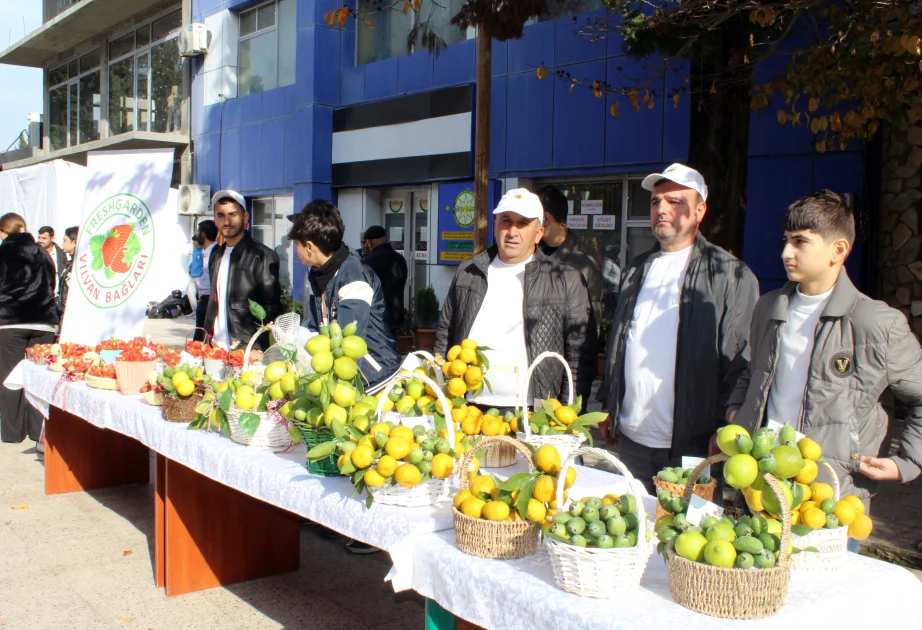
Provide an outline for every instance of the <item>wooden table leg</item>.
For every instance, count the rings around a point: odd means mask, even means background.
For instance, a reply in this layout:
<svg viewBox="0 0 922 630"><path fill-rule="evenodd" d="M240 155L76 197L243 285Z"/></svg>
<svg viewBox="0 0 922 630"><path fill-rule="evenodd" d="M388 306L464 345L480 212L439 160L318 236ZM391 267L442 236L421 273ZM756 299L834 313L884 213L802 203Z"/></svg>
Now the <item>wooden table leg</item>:
<svg viewBox="0 0 922 630"><path fill-rule="evenodd" d="M258 500L206 477L174 461L166 460L165 541L166 594L170 596L297 570L299 566L300 521L296 515Z"/></svg>
<svg viewBox="0 0 922 630"><path fill-rule="evenodd" d="M45 489L46 495L74 492L120 485L149 482L149 449L137 441L114 431L101 429L80 418L52 405L45 429Z"/></svg>
<svg viewBox="0 0 922 630"><path fill-rule="evenodd" d="M154 510L155 514L154 547L155 582L157 587L164 587L166 582L166 565L165 561L166 551L165 527L166 517L166 465L167 459L162 455L157 453L155 463L155 475Z"/></svg>

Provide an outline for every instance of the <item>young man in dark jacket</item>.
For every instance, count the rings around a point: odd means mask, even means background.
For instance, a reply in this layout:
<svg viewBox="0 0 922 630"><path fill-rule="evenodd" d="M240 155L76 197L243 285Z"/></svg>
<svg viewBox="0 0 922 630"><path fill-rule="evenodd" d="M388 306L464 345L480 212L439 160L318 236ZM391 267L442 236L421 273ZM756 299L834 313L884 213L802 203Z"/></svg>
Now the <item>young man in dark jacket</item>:
<svg viewBox="0 0 922 630"><path fill-rule="evenodd" d="M362 261L374 270L381 283L387 309L388 319L391 333L396 339L396 332L404 321L404 295L408 272L408 265L405 257L396 251L386 239L386 233L383 227L375 225L366 229L363 236L369 252Z"/></svg>
<svg viewBox="0 0 922 630"><path fill-rule="evenodd" d="M586 391L597 374L597 329L586 284L578 270L548 258L537 246L543 235L544 210L537 196L523 188L506 192L494 212L496 245L460 265L444 302L434 351L444 356L450 348L468 337L489 348L491 392L483 391L476 403L496 407L513 407L522 402L532 404L535 398L557 397L563 401L568 393L564 368L558 361L546 360L537 366L527 393L519 388L529 366L541 352L550 351L562 355L571 368L576 392Z"/></svg>
<svg viewBox="0 0 922 630"><path fill-rule="evenodd" d="M364 358L357 364L371 385L376 385L392 375L399 369L401 361L388 322L384 297L380 281L373 270L364 264L343 242L345 227L338 209L327 200L314 200L305 206L300 213L289 216L293 224L288 236L295 245L296 252L301 262L311 268L306 278L303 306L307 328L314 331L334 320L344 327L354 321L357 325L356 334L366 341L368 353L379 366L380 371Z"/></svg>
<svg viewBox="0 0 922 630"><path fill-rule="evenodd" d="M751 324L751 362L738 383L728 404L728 419L753 431L766 419L793 426L822 445L823 454L838 476L842 495L854 494L867 503L878 487L876 481L889 480L909 483L918 477L922 468L922 350L901 312L860 293L851 282L843 266L855 240L854 216L838 194L826 190L791 204L782 222L786 241L782 257L789 280L784 288L765 294L756 305ZM887 436L888 416L878 400L887 387L908 407L900 440L899 455L891 456Z"/></svg>
<svg viewBox="0 0 922 630"><path fill-rule="evenodd" d="M707 187L698 171L675 163L664 171L644 178L643 188L651 191L651 228L659 243L652 250L635 258L622 276L621 290L613 318L608 350L606 376L598 398L610 412L610 420L601 427L604 439L620 444L619 457L637 479L653 492L652 477L664 466L680 465L682 456L706 456L717 429L722 425L727 401L748 360L748 325L759 292L756 278L744 263L706 240L697 230L706 212Z"/></svg>
<svg viewBox="0 0 922 630"><path fill-rule="evenodd" d="M38 443L42 425L41 415L26 401L23 390L11 390L1 385L13 369L24 358L26 349L36 344L53 343L55 336L55 328L59 323L59 314L55 302L56 275L53 261L26 230L25 223L21 216L11 213L0 217L0 232L7 235L0 246L0 422L0 441L20 443L27 436ZM45 448L37 446L40 453Z"/></svg>
<svg viewBox="0 0 922 630"><path fill-rule="evenodd" d="M216 193L212 200L215 222L225 244L214 247L209 260L209 271L212 289L205 320L205 329L213 334L214 343L227 349L236 341L246 345L261 323L250 313L249 303L250 299L262 306L266 313L265 324L273 321L281 312L281 289L279 279L279 257L273 250L253 239L246 229L247 216L244 198L236 191L224 190ZM269 332L261 334L253 346L262 351L269 346Z"/></svg>

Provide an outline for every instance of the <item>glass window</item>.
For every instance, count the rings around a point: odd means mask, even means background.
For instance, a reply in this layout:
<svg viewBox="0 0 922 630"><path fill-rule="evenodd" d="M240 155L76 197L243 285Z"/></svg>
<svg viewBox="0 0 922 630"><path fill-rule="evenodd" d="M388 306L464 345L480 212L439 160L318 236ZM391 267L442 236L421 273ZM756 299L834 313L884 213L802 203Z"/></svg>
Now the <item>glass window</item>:
<svg viewBox="0 0 922 630"><path fill-rule="evenodd" d="M109 42L109 59L113 60L131 52L135 48L134 37L134 33L130 33Z"/></svg>
<svg viewBox="0 0 922 630"><path fill-rule="evenodd" d="M150 44L151 39L150 36L150 24L148 24L136 30L135 34L137 46L142 47Z"/></svg>
<svg viewBox="0 0 922 630"><path fill-rule="evenodd" d="M649 225L641 227L630 227L627 231L627 255L625 260L630 261L635 257L651 249L656 242L656 239Z"/></svg>
<svg viewBox="0 0 922 630"><path fill-rule="evenodd" d="M643 189L641 185L642 180L636 179L630 180L629 191L629 219L647 220L650 216L650 203L651 193Z"/></svg>
<svg viewBox="0 0 922 630"><path fill-rule="evenodd" d="M382 11L379 0L358 0L359 13L373 14L370 20L375 26L371 27L360 20L357 23L357 42L356 65L362 65L408 54L407 40L416 18L411 10L405 14L400 11ZM434 32L443 38L447 45L463 41L467 38L467 31L450 24L451 18L458 13L465 4L465 0L422 0L419 14L425 16ZM413 48L422 46L418 38Z"/></svg>
<svg viewBox="0 0 922 630"><path fill-rule="evenodd" d="M68 78L72 78L76 77L79 73L78 66L78 59L74 59L68 62Z"/></svg>
<svg viewBox="0 0 922 630"><path fill-rule="evenodd" d="M464 0L449 0L448 2L424 0L421 5L421 10L426 12L421 14L428 17L430 25L435 32L444 39L446 44L451 44L467 40L467 29L462 29L450 23L452 18L458 13L465 4ZM420 45L419 40L416 45Z"/></svg>
<svg viewBox="0 0 922 630"><path fill-rule="evenodd" d="M169 40L151 48L153 78L151 86L151 97L153 109L151 131L162 133L179 133L181 129L181 97L182 59L179 55L175 40Z"/></svg>
<svg viewBox="0 0 922 630"><path fill-rule="evenodd" d="M111 136L127 132L133 131L135 127L134 96L134 58L130 57L109 65L109 127Z"/></svg>
<svg viewBox="0 0 922 630"><path fill-rule="evenodd" d="M287 236L291 223L286 219L293 211L293 196L278 196L255 199L251 203L252 219L251 230L253 238L273 250L278 254L280 262L279 278L282 289L286 291L291 291L292 265L291 244Z"/></svg>
<svg viewBox="0 0 922 630"><path fill-rule="evenodd" d="M241 38L238 44L238 96L244 96L269 90L294 83L295 78L296 0L279 0L261 6L240 14Z"/></svg>
<svg viewBox="0 0 922 630"><path fill-rule="evenodd" d="M51 149L53 151L67 147L68 109L68 86L66 85L51 90L49 94L49 133Z"/></svg>
<svg viewBox="0 0 922 630"><path fill-rule="evenodd" d="M69 135L68 133L70 147L77 145L78 117L78 85L73 83L68 85L69 101L69 114L68 119Z"/></svg>
<svg viewBox="0 0 922 630"><path fill-rule="evenodd" d="M178 32L182 25L181 12L182 11L178 10L154 21L151 25L151 41L158 41Z"/></svg>
<svg viewBox="0 0 922 630"><path fill-rule="evenodd" d="M587 12L600 9L604 9L606 6L604 0L564 0L562 1L548 2L548 12L538 17L539 22L554 20L566 17L575 16Z"/></svg>
<svg viewBox="0 0 922 630"><path fill-rule="evenodd" d="M98 140L100 136L99 125L101 114L100 75L99 70L79 78L79 119L78 126L79 132L78 143L83 143Z"/></svg>
<svg viewBox="0 0 922 630"><path fill-rule="evenodd" d="M81 56L79 62L79 69L82 74L97 67L100 62L100 49L97 48L92 51Z"/></svg>
<svg viewBox="0 0 922 630"><path fill-rule="evenodd" d="M137 114L137 129L140 131L146 131L150 130L151 107L150 90L150 53L145 53L137 56L136 72L137 76L136 92Z"/></svg>
<svg viewBox="0 0 922 630"><path fill-rule="evenodd" d="M67 68L68 64L66 63L49 70L49 85L53 86L67 81L68 77Z"/></svg>

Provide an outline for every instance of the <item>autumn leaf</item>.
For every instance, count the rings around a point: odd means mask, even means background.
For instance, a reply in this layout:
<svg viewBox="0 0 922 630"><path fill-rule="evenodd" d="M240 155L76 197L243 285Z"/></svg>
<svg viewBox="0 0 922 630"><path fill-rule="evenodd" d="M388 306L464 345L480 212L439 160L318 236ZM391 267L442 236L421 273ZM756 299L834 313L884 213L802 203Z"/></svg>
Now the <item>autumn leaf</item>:
<svg viewBox="0 0 922 630"><path fill-rule="evenodd" d="M808 101L808 111L813 112L817 111L820 102L818 98L812 96Z"/></svg>
<svg viewBox="0 0 922 630"><path fill-rule="evenodd" d="M132 617L126 616L122 616L118 615L117 619L119 623L128 623L134 620L134 618Z"/></svg>
<svg viewBox="0 0 922 630"><path fill-rule="evenodd" d="M618 116L619 105L619 101L615 101L611 106L610 108L610 112L611 116L616 117Z"/></svg>
<svg viewBox="0 0 922 630"><path fill-rule="evenodd" d="M411 7L411 4L408 2L406 2L403 7L403 14L406 15L409 11Z"/></svg>
<svg viewBox="0 0 922 630"><path fill-rule="evenodd" d="M24 503L15 506L11 506L11 509L16 510L23 510L28 509L29 505L28 503Z"/></svg>
<svg viewBox="0 0 922 630"><path fill-rule="evenodd" d="M784 125L787 121L787 115L785 111L781 109L777 110L777 120L779 124Z"/></svg>
<svg viewBox="0 0 922 630"><path fill-rule="evenodd" d="M129 550L123 550L123 557L127 557L133 554L132 550L128 549Z"/></svg>
<svg viewBox="0 0 922 630"><path fill-rule="evenodd" d="M654 110L655 103L654 99L651 97L648 104L648 109L652 110L653 108Z"/></svg>
<svg viewBox="0 0 922 630"><path fill-rule="evenodd" d="M414 0L414 10L418 12L420 9L421 4L421 0Z"/></svg>
<svg viewBox="0 0 922 630"><path fill-rule="evenodd" d="M716 81L714 81L709 91L709 94L713 95L717 93L717 90Z"/></svg>
<svg viewBox="0 0 922 630"><path fill-rule="evenodd" d="M602 98L602 92L599 81L597 80L592 83L592 91L593 95L597 98Z"/></svg>
<svg viewBox="0 0 922 630"><path fill-rule="evenodd" d="M675 109L677 109L679 104L680 96L679 94L674 94L673 97L673 104Z"/></svg>
<svg viewBox="0 0 922 630"><path fill-rule="evenodd" d="M816 151L820 153L825 153L826 151L826 140L824 139L822 140L818 140L815 145L816 147Z"/></svg>
<svg viewBox="0 0 922 630"><path fill-rule="evenodd" d="M323 19L324 23L332 27L334 26L338 12L338 8L337 10L333 10L327 11L324 15Z"/></svg>
<svg viewBox="0 0 922 630"><path fill-rule="evenodd" d="M536 76L538 80L542 80L546 78L548 69L544 66L539 66L536 71Z"/></svg>

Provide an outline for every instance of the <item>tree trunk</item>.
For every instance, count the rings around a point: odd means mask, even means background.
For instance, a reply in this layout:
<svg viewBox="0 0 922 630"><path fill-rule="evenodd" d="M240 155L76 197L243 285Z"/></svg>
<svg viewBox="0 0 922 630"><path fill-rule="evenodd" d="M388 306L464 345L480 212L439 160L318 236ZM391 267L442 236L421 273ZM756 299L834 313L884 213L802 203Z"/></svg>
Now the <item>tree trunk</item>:
<svg viewBox="0 0 922 630"><path fill-rule="evenodd" d="M692 57L691 66L697 69L691 83L692 98L690 127L689 164L701 172L708 187L707 211L701 227L702 232L708 240L726 249L738 257L742 256L746 201L751 88L752 84L752 66L742 62L736 40L741 34L729 32L701 46ZM732 80L713 86L711 77L735 66L739 68Z"/></svg>
<svg viewBox="0 0 922 630"><path fill-rule="evenodd" d="M478 253L488 248L487 231L489 212L489 174L490 142L491 70L492 39L481 26L478 30L477 43L476 98L474 117L475 117L475 161L474 168L475 190L475 209L474 252Z"/></svg>

